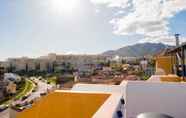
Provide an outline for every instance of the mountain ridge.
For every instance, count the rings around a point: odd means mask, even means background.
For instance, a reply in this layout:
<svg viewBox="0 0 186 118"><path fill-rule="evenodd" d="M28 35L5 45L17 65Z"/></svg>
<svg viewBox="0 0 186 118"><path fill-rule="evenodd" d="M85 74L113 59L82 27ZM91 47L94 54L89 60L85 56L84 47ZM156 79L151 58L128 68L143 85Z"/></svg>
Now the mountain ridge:
<svg viewBox="0 0 186 118"><path fill-rule="evenodd" d="M173 47L173 46L168 45L161 43L140 43L136 44L127 46L125 46L116 50L110 50L102 53L102 55L108 56L112 56L116 55L120 56L133 57L137 57L150 55L154 55L160 52L165 49Z"/></svg>

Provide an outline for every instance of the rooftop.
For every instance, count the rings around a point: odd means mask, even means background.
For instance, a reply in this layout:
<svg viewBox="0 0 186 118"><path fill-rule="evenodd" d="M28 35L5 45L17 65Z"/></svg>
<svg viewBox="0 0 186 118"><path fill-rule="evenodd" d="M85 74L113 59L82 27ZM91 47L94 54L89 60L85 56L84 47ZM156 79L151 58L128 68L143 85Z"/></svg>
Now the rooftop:
<svg viewBox="0 0 186 118"><path fill-rule="evenodd" d="M73 92L68 92L56 91L46 96L39 101L37 102L39 103L34 104L32 108L26 110L20 113L18 113L17 118L91 118L95 113L102 105L107 99L110 95L111 94L107 94L95 93L97 94L91 93L85 93L77 92L79 93Z"/></svg>

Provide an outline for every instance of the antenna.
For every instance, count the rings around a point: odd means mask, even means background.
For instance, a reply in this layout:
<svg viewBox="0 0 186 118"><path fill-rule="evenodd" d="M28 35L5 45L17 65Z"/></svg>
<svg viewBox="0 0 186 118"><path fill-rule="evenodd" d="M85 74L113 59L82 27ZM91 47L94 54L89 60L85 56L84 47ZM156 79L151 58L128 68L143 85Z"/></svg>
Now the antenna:
<svg viewBox="0 0 186 118"><path fill-rule="evenodd" d="M176 42L176 46L179 46L179 38L180 34L175 34Z"/></svg>

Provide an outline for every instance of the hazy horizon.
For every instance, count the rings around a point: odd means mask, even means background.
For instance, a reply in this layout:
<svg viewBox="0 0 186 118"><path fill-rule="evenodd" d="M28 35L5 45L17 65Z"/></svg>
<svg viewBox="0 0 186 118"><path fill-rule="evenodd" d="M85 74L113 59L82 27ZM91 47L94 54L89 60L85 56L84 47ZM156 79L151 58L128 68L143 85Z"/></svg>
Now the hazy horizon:
<svg viewBox="0 0 186 118"><path fill-rule="evenodd" d="M106 50L102 52L98 53L79 53L65 52L57 52L59 53L53 52L48 52L47 54L47 52L43 54L39 55L34 55L36 56L31 55L33 56L25 55L13 56L6 58L5 58L1 60L0 58L0 61L6 61L7 59L16 58L34 58L32 59L48 56L49 54L64 55L101 55L106 52L110 51L114 51L125 47L128 46L133 46L137 44L143 44L147 43L156 44L164 44L162 43L158 43L154 42L156 43L146 42L140 42L142 43L137 43L129 45L124 46L114 49Z"/></svg>
<svg viewBox="0 0 186 118"><path fill-rule="evenodd" d="M2 0L0 3L0 42L1 46L0 53L0 60L4 60L10 57L20 57L24 56L33 57L37 57L45 55L49 53L66 54L72 53L73 54L99 54L105 51L117 49L129 45L145 42L159 42L167 44L174 44L174 33L181 33L181 42L185 41L186 34L185 30L186 24L186 1L180 0L168 1L170 0L67 0L22 0L24 1L16 0L12 1Z"/></svg>

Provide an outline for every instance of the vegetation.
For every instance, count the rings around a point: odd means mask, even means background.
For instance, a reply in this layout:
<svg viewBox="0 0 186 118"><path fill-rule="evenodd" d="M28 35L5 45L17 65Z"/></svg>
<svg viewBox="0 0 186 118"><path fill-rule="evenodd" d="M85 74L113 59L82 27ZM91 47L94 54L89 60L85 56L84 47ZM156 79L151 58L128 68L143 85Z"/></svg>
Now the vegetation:
<svg viewBox="0 0 186 118"><path fill-rule="evenodd" d="M63 84L67 82L72 81L74 80L74 76L72 75L64 75L62 76L58 76L57 79L56 83L59 84Z"/></svg>
<svg viewBox="0 0 186 118"><path fill-rule="evenodd" d="M25 80L25 84L15 97L15 99L19 99L26 95L26 94L32 90L34 86L33 82L29 80Z"/></svg>
<svg viewBox="0 0 186 118"><path fill-rule="evenodd" d="M4 99L0 101L0 105L8 105L8 103L11 98L12 97L8 96L4 98Z"/></svg>
<svg viewBox="0 0 186 118"><path fill-rule="evenodd" d="M150 77L151 76L145 75L143 77L142 75L142 80L148 80Z"/></svg>
<svg viewBox="0 0 186 118"><path fill-rule="evenodd" d="M36 68L35 70L29 70L28 67L27 63L25 66L25 70L23 70L15 71L15 69L13 65L12 64L10 68L8 68L9 72L13 72L21 76L31 77L34 76L41 76L45 78L49 77L48 76L48 75L53 76L59 76L63 74L64 73L74 74L72 73L75 71L76 71L71 63L62 63L61 65L57 65L57 63L55 62L51 62L53 63L47 63L47 69L42 71L40 70L41 68L40 69L40 64L37 63L35 64ZM60 68L57 68L57 66L60 66Z"/></svg>
<svg viewBox="0 0 186 118"><path fill-rule="evenodd" d="M118 71L122 71L123 70L122 65L123 64L113 63L112 62L111 66L113 70Z"/></svg>
<svg viewBox="0 0 186 118"><path fill-rule="evenodd" d="M25 85L25 79L23 79L19 82L15 82L17 86L17 94L7 94L4 99L0 101L0 105L4 104L2 105L8 105L10 100L12 99L19 93L24 89Z"/></svg>
<svg viewBox="0 0 186 118"><path fill-rule="evenodd" d="M134 74L141 78L141 80L148 80L150 77L150 75L146 75L144 71L140 70L142 71L140 71Z"/></svg>
<svg viewBox="0 0 186 118"><path fill-rule="evenodd" d="M17 93L13 95L8 94L4 99L0 101L0 106L1 104L8 105L10 100L14 98L17 99L19 99L23 97L29 92L31 91L34 86L35 85L31 82L33 81L22 79L23 80L19 83L17 83Z"/></svg>
<svg viewBox="0 0 186 118"><path fill-rule="evenodd" d="M47 78L47 82L48 84L52 84L56 85L57 83L57 78L58 77L55 76Z"/></svg>

